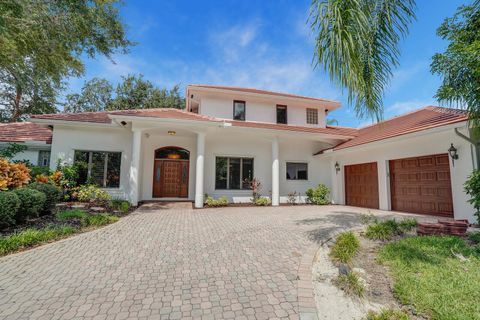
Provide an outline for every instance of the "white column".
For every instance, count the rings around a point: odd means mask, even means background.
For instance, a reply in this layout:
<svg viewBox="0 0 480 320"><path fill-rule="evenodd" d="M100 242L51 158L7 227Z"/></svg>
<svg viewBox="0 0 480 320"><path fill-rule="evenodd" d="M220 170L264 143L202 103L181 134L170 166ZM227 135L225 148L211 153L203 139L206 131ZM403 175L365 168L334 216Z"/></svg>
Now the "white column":
<svg viewBox="0 0 480 320"><path fill-rule="evenodd" d="M204 163L205 141L205 133L197 133L197 147L196 154L197 152L196 163L196 167L195 200L195 208L202 208L204 203Z"/></svg>
<svg viewBox="0 0 480 320"><path fill-rule="evenodd" d="M279 196L279 147L278 138L275 138L272 142L272 206L278 206L280 201Z"/></svg>
<svg viewBox="0 0 480 320"><path fill-rule="evenodd" d="M129 174L129 200L132 204L136 206L139 200L140 167L141 145L141 138L142 132L137 130L133 131L131 160Z"/></svg>

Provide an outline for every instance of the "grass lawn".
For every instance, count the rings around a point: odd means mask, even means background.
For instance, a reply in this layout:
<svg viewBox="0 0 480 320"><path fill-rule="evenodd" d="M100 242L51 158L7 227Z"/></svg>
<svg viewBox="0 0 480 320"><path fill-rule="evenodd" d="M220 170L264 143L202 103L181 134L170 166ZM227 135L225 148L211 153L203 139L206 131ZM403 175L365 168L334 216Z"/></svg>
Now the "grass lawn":
<svg viewBox="0 0 480 320"><path fill-rule="evenodd" d="M24 249L65 238L73 234L82 232L116 222L120 218L109 214L101 214L93 215L83 210L69 210L56 213L56 222L48 226L40 228L31 228L20 231L4 237L0 237L0 256L6 255ZM81 225L68 225L68 221L78 220Z"/></svg>
<svg viewBox="0 0 480 320"><path fill-rule="evenodd" d="M401 303L414 306L418 312L426 315L433 320L446 319L450 320L459 319L480 319L480 252L469 245L465 240L455 237L410 237L385 245L379 253L379 261L389 266L395 283L394 288L395 294ZM465 261L454 254L460 254L467 259Z"/></svg>

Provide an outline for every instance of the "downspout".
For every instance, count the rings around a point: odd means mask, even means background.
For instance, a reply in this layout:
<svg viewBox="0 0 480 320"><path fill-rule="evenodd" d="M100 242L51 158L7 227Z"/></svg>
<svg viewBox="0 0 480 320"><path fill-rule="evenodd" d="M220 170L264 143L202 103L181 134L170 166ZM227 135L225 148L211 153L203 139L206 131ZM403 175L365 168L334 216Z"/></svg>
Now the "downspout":
<svg viewBox="0 0 480 320"><path fill-rule="evenodd" d="M455 128L454 130L457 135L470 143L475 151L473 151L471 148L472 156L472 165L474 169L476 169L480 168L480 152L479 143L469 137L468 137L460 132L459 132L458 128ZM473 154L475 152L476 164L475 161L473 159Z"/></svg>

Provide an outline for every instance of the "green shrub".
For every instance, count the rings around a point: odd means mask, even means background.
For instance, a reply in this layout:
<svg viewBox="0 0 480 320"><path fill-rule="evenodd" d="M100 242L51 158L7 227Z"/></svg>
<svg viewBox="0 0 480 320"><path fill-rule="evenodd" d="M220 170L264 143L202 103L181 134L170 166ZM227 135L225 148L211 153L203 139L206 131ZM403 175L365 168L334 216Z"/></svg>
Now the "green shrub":
<svg viewBox="0 0 480 320"><path fill-rule="evenodd" d="M46 176L47 176L51 175L52 171L47 167L33 166L29 168L31 169L30 174L31 176L33 181L34 181L36 177L41 175Z"/></svg>
<svg viewBox="0 0 480 320"><path fill-rule="evenodd" d="M409 318L406 313L400 310L386 309L376 312L370 311L364 319L367 320L409 320Z"/></svg>
<svg viewBox="0 0 480 320"><path fill-rule="evenodd" d="M112 207L115 210L122 211L120 212L125 213L129 211L131 207L131 205L127 200L119 199L114 199L111 201Z"/></svg>
<svg viewBox="0 0 480 320"><path fill-rule="evenodd" d="M464 189L466 193L466 194L470 196L469 203L472 204L476 211L474 214L477 220L477 223L480 224L480 170L474 170L470 176L468 178L464 185Z"/></svg>
<svg viewBox="0 0 480 320"><path fill-rule="evenodd" d="M268 206L270 204L270 200L268 198L264 197L259 197L261 198L257 198L254 202L255 205L258 206Z"/></svg>
<svg viewBox="0 0 480 320"><path fill-rule="evenodd" d="M390 240L397 235L401 235L414 229L417 225L417 221L412 218L404 219L399 222L393 219L382 221L376 221L369 225L366 230L365 235L368 239L375 240L381 240L383 241Z"/></svg>
<svg viewBox="0 0 480 320"><path fill-rule="evenodd" d="M354 272L349 272L346 274L340 274L334 281L335 284L348 295L353 296L363 297L365 289L364 285L361 281L358 275Z"/></svg>
<svg viewBox="0 0 480 320"><path fill-rule="evenodd" d="M111 200L111 196L105 191L94 185L84 185L79 187L77 197L79 201L83 202L87 202L99 204L104 204L109 201Z"/></svg>
<svg viewBox="0 0 480 320"><path fill-rule="evenodd" d="M205 204L210 207L222 207L227 206L229 202L227 197L223 196L217 199L213 199L215 198L208 196L205 202Z"/></svg>
<svg viewBox="0 0 480 320"><path fill-rule="evenodd" d="M46 197L46 199L45 203L43 207L43 212L45 213L49 213L55 206L55 204L59 202L62 197L62 193L61 189L50 183L31 183L31 184L27 186L32 189L34 189L44 193Z"/></svg>
<svg viewBox="0 0 480 320"><path fill-rule="evenodd" d="M0 255L4 255L13 252L17 251L23 248L26 248L50 241L60 239L68 235L72 234L76 232L76 228L69 226L50 226L43 229L27 229L21 232L13 234L12 235L0 238Z"/></svg>
<svg viewBox="0 0 480 320"><path fill-rule="evenodd" d="M86 226L101 226L105 225L110 224L119 220L119 218L115 216L106 214L99 214L95 215L89 215L83 220L83 224Z"/></svg>
<svg viewBox="0 0 480 320"><path fill-rule="evenodd" d="M20 188L14 190L20 201L20 206L16 213L15 220L18 222L22 222L29 218L33 218L38 217L40 213L44 207L46 200L46 195L42 192L33 189L27 188Z"/></svg>
<svg viewBox="0 0 480 320"><path fill-rule="evenodd" d="M74 209L76 210L67 210L59 212L56 215L56 219L60 221L65 221L75 219L83 220L82 221L88 217L88 212L78 209Z"/></svg>
<svg viewBox="0 0 480 320"><path fill-rule="evenodd" d="M352 259L356 254L360 248L360 242L356 235L350 231L346 231L348 232L343 232L338 235L333 246L332 247L330 252L330 256L336 261L344 263L350 263Z"/></svg>
<svg viewBox="0 0 480 320"><path fill-rule="evenodd" d="M307 202L318 205L325 205L330 203L329 198L330 190L325 185L321 184L319 184L316 188L312 189L313 188L310 188L306 190Z"/></svg>
<svg viewBox="0 0 480 320"><path fill-rule="evenodd" d="M470 233L468 235L468 239L474 243L476 244L480 244L480 231L476 232Z"/></svg>
<svg viewBox="0 0 480 320"><path fill-rule="evenodd" d="M18 196L14 192L10 191L0 191L0 226L3 227L15 224L15 217L18 210L20 206L20 200Z"/></svg>

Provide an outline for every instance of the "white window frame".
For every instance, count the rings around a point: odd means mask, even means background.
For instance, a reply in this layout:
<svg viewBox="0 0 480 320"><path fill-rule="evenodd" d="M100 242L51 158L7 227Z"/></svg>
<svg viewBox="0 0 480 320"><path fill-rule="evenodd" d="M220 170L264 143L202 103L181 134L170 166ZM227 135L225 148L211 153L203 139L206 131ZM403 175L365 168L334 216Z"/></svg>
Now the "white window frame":
<svg viewBox="0 0 480 320"><path fill-rule="evenodd" d="M252 160L253 170L252 176L255 177L255 158L251 156L224 155L215 155L214 168L214 189L217 191L248 191L252 189L247 188L243 188L243 181L242 179L243 175L243 159L250 159ZM216 171L217 158L227 158L227 187L225 188L217 188L216 181L217 172ZM230 182L230 159L232 158L236 158L240 159L240 188L238 189L233 189L229 188Z"/></svg>
<svg viewBox="0 0 480 320"><path fill-rule="evenodd" d="M310 172L309 174L310 169L309 167L310 165L308 161L285 161L285 174L284 176L286 181L291 182L302 182L309 181L310 179ZM306 164L307 168L307 179L288 179L287 177L288 169L287 171L288 164Z"/></svg>
<svg viewBox="0 0 480 320"><path fill-rule="evenodd" d="M306 122L307 124L318 125L319 121L319 114L318 109L314 108L306 108ZM314 114L309 114L309 112L313 113Z"/></svg>
<svg viewBox="0 0 480 320"><path fill-rule="evenodd" d="M120 189L122 176L121 169L123 154L121 151L113 151L95 150L75 149L74 152L74 164L76 160L75 157L75 152L79 151L80 152L88 152L87 176L88 177L86 178L91 177L91 172L93 164L92 162L93 158L93 154L94 152L99 153L105 153L104 165L103 172L103 180L101 188L106 189L111 189L113 190ZM108 157L109 153L119 153L120 155L120 173L119 186L117 187L106 187L108 168Z"/></svg>

